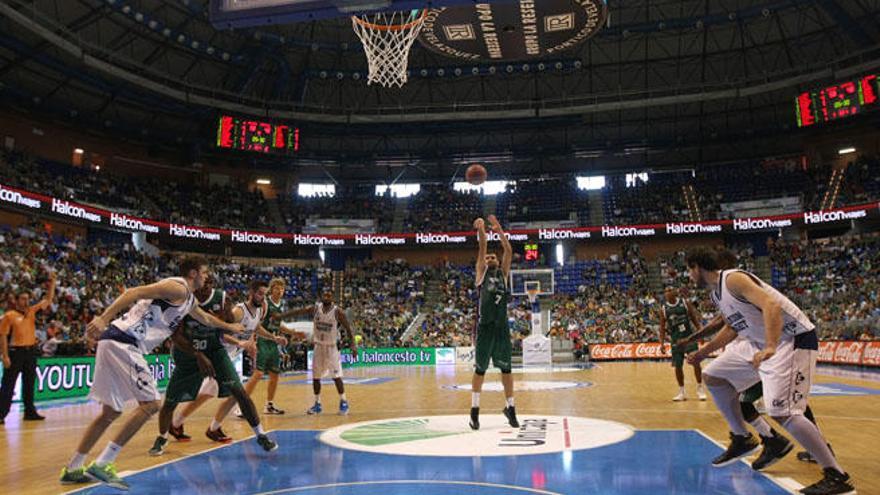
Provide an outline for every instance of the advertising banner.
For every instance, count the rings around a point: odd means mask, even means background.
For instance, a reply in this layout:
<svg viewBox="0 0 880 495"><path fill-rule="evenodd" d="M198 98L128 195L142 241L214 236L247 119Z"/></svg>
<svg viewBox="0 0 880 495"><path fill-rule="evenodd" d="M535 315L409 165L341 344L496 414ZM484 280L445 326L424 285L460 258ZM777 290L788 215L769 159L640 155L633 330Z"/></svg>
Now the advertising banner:
<svg viewBox="0 0 880 495"><path fill-rule="evenodd" d="M352 357L349 349L344 349L340 351L343 368L385 366L408 366L431 365L437 364L437 349L433 348L359 348L357 360ZM314 352L310 350L307 356L308 366L311 370Z"/></svg>
<svg viewBox="0 0 880 495"><path fill-rule="evenodd" d="M818 362L847 365L880 366L880 342L876 341L867 342L857 341L821 341L819 347ZM669 344L665 344L661 349L660 343L622 343L618 344L593 344L589 345L591 360L622 360L645 359L662 359L671 357Z"/></svg>
<svg viewBox="0 0 880 495"><path fill-rule="evenodd" d="M94 375L94 356L84 357L65 357L39 358L36 371L35 392L35 401L42 401L86 396L92 384ZM165 389L174 366L169 354L160 355L146 355L145 358L160 389ZM21 401L21 377L20 375L15 388L14 401ZM4 372L0 368L0 376Z"/></svg>
<svg viewBox="0 0 880 495"><path fill-rule="evenodd" d="M254 231L249 229L233 230L177 224L143 218L52 197L0 184L0 206L30 211L37 211L68 220L75 220L89 226L99 225L129 231L232 245L295 246L326 246L331 247L354 246L408 246L457 245L476 242L475 232L435 232L322 234L318 233L284 234ZM515 242L573 240L580 242L605 239L714 234L762 231L860 220L880 217L880 204L871 203L824 211L811 211L779 215L696 222L674 222L645 225L610 225L575 227L563 221L553 227L531 228L513 228L505 235ZM489 241L498 241L498 235L491 232L488 236Z"/></svg>

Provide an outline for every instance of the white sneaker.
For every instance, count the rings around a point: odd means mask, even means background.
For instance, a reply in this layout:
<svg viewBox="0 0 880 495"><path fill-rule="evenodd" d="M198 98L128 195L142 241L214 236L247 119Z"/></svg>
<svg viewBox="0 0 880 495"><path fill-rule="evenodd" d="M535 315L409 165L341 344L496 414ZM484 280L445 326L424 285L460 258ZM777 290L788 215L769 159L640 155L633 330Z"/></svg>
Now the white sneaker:
<svg viewBox="0 0 880 495"><path fill-rule="evenodd" d="M671 400L677 402L681 401L685 401L688 399L686 399L684 391L681 391Z"/></svg>
<svg viewBox="0 0 880 495"><path fill-rule="evenodd" d="M705 389L701 386L697 388L697 395L700 401L706 401L707 399L707 394L705 393Z"/></svg>

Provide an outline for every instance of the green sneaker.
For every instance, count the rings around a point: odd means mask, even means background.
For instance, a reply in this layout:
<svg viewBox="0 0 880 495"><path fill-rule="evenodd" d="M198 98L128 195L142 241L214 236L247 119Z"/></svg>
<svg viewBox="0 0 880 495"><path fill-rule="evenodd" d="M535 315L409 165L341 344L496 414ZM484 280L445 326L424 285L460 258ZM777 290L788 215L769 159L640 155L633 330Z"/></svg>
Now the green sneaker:
<svg viewBox="0 0 880 495"><path fill-rule="evenodd" d="M72 484L78 484L91 482L91 480L85 473L85 468L81 467L77 469L69 469L64 467L61 474L60 483L65 485Z"/></svg>
<svg viewBox="0 0 880 495"><path fill-rule="evenodd" d="M104 466L99 466L93 462L89 466L86 470L86 475L111 487L121 490L128 490L129 486L122 478L118 477L115 466L112 462Z"/></svg>
<svg viewBox="0 0 880 495"><path fill-rule="evenodd" d="M164 449L168 441L168 440L158 435L154 443L152 448L148 451L150 456L160 456L164 454Z"/></svg>

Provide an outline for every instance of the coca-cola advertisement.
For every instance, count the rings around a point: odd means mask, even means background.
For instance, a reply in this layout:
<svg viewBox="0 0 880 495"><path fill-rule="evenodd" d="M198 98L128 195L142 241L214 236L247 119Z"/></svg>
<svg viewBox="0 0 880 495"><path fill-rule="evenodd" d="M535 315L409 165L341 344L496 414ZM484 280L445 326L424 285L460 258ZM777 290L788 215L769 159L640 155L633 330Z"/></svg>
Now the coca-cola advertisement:
<svg viewBox="0 0 880 495"><path fill-rule="evenodd" d="M836 364L860 364L861 362L862 353L865 343L863 342L839 342L834 354L833 360L832 362Z"/></svg>
<svg viewBox="0 0 880 495"><path fill-rule="evenodd" d="M866 342L863 351L861 364L868 366L880 366L880 342Z"/></svg>
<svg viewBox="0 0 880 495"><path fill-rule="evenodd" d="M818 361L824 363L875 366L880 366L880 342L836 341L822 341L819 345ZM610 360L655 359L671 358L670 344L655 343L648 343L591 344L590 349L591 360ZM717 356L721 351L716 351L712 356Z"/></svg>

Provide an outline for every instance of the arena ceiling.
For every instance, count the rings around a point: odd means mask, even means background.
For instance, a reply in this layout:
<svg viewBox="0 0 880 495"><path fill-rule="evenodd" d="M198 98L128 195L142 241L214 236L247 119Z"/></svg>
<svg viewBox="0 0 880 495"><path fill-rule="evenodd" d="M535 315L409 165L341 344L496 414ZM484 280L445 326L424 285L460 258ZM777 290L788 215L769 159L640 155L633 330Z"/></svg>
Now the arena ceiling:
<svg viewBox="0 0 880 495"><path fill-rule="evenodd" d="M415 43L410 60L411 78L401 90L367 86L365 56L347 18L230 30L214 28L209 18L207 0L0 0L0 98L28 111L52 113L67 121L140 139L208 150L220 112L268 116L296 123L303 128L303 152L294 159L279 160L283 166L358 163L368 176L371 163L393 166L415 163L468 161L476 156L514 163L510 172L563 170L602 162L601 167L694 162L744 154L744 140L750 153L791 151L792 139L779 139L796 129L792 104L796 92L880 68L880 0L609 0L610 21L595 37L551 60L495 64L466 64L437 54Z"/></svg>

